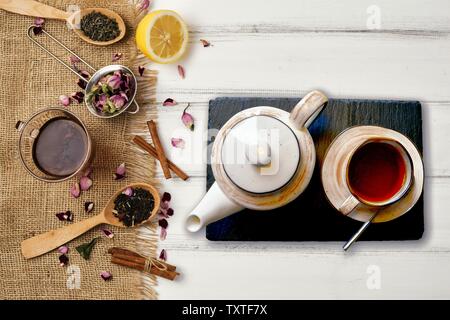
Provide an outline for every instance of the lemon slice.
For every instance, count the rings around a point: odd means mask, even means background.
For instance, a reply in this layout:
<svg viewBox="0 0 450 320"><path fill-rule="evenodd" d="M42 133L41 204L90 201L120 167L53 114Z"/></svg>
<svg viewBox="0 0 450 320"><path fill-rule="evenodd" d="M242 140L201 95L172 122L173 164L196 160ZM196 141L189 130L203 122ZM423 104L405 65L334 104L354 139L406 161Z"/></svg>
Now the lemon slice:
<svg viewBox="0 0 450 320"><path fill-rule="evenodd" d="M175 62L181 58L186 51L188 40L188 30L183 20L176 12L168 10L158 10L150 13L143 18L138 25L136 32L136 42L138 47L147 57L156 62L166 64Z"/></svg>

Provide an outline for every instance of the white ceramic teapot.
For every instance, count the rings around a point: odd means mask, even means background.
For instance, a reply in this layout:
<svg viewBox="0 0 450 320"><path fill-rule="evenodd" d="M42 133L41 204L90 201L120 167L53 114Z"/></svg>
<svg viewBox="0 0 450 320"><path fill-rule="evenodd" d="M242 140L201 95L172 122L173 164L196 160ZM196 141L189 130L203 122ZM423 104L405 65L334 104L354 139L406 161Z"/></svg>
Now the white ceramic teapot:
<svg viewBox="0 0 450 320"><path fill-rule="evenodd" d="M283 206L298 197L304 190L309 183L313 173L316 157L314 144L311 136L307 128L326 105L328 98L322 93L318 91L312 91L305 96L293 109L290 113L274 107L262 106L251 108L240 112L227 121L218 133L212 148L211 159L212 170L216 181L201 201L188 216L186 226L189 231L195 232L201 229L205 225L247 208L255 210L268 210Z"/></svg>

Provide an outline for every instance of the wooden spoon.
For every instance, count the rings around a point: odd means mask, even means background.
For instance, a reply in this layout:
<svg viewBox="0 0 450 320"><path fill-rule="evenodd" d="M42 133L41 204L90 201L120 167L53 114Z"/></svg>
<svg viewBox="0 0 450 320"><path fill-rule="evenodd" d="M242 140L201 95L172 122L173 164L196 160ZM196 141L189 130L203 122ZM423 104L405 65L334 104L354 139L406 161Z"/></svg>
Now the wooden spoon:
<svg viewBox="0 0 450 320"><path fill-rule="evenodd" d="M124 37L126 29L123 19L115 12L111 10L103 8L88 8L82 9L74 13L63 11L36 1L28 0L0 0L0 8L10 12L31 16L53 19L64 20L69 24L77 35L86 42L96 45L104 46L112 44L120 40ZM103 14L115 20L118 24L120 32L116 38L109 41L95 41L86 36L80 28L79 30L79 23L82 17L93 11L95 11Z"/></svg>
<svg viewBox="0 0 450 320"><path fill-rule="evenodd" d="M33 258L53 250L83 234L94 227L102 223L120 227L127 227L115 217L113 213L114 205L114 201L127 187L136 188L141 188L149 191L152 195L154 199L154 207L148 219L140 223L139 225L145 223L155 217L158 212L160 205L160 197L158 191L151 185L143 183L133 183L119 190L111 197L101 213L91 218L54 230L45 233L28 239L23 241L21 244L22 253L25 258Z"/></svg>

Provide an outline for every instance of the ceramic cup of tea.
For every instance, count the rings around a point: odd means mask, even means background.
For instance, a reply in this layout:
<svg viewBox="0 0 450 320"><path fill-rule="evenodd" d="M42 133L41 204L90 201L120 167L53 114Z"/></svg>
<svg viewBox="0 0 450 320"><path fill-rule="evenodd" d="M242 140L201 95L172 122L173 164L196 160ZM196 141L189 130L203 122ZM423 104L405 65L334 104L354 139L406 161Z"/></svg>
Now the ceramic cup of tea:
<svg viewBox="0 0 450 320"><path fill-rule="evenodd" d="M382 137L370 137L354 146L348 157L342 165L346 167L346 172L345 181L350 192L350 194L337 209L342 213L346 215L350 214L358 205L364 204L370 207L381 208L392 204L398 201L407 194L413 182L414 175L412 161L408 152L400 142L395 140Z"/></svg>
<svg viewBox="0 0 450 320"><path fill-rule="evenodd" d="M94 144L86 127L80 119L74 114L64 109L55 107L42 110L34 114L27 121L17 121L16 128L20 131L19 144L19 154L22 162L27 171L33 176L41 181L52 182L59 182L84 173L92 163L94 156Z"/></svg>

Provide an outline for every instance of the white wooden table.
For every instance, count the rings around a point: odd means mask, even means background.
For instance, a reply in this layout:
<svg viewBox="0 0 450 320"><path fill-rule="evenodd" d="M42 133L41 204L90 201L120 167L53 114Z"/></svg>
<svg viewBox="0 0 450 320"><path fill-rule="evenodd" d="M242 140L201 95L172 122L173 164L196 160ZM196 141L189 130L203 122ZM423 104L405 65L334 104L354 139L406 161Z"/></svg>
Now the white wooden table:
<svg viewBox="0 0 450 320"><path fill-rule="evenodd" d="M191 44L187 58L180 62L186 69L186 80L180 80L175 66L151 66L160 70L156 98L160 102L169 97L180 102L177 107L159 107L159 122L170 158L184 168L192 178L187 183L175 178L166 182L161 174L162 190L172 193L175 215L170 219L167 240L160 242L160 247L167 250L170 262L178 266L184 276L175 282L160 280L157 290L161 299L235 299L258 298L276 299L355 298L450 298L450 7L449 0L422 1L418 0L294 0L272 1L248 0L155 0L151 9L163 8L176 10L184 17L190 28ZM184 230L184 218L204 195L206 182L206 137L208 100L218 96L300 96L317 87L333 98L367 98L418 99L423 104L424 150L426 172L425 195L425 233L422 241L357 243L348 254L343 252L342 243L208 242L203 233L191 234ZM180 122L181 112L188 101L196 121L193 135ZM187 147L181 152L170 147L170 137L184 137ZM368 30L376 19L377 9L380 14L380 29ZM203 48L198 39L206 39L214 45L209 48Z"/></svg>

